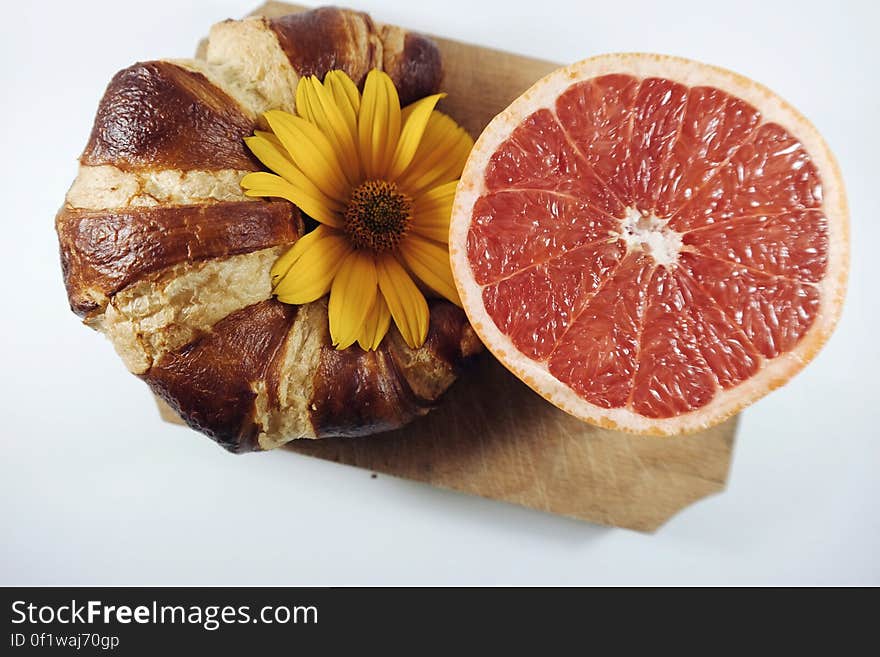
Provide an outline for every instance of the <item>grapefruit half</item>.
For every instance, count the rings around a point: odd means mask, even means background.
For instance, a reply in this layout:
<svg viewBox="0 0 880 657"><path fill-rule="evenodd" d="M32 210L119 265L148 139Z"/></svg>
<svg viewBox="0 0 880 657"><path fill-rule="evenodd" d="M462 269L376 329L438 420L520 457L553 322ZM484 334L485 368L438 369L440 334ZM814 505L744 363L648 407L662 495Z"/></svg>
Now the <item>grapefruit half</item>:
<svg viewBox="0 0 880 657"><path fill-rule="evenodd" d="M485 345L508 369L556 406L590 423L635 433L670 435L704 429L723 420L785 382L813 358L834 329L844 299L848 266L848 213L844 188L835 159L819 133L800 113L767 88L727 70L675 57L645 54L620 54L595 57L556 71L535 84L490 123L477 142L464 169L453 207L449 241L452 270L466 312Z"/></svg>

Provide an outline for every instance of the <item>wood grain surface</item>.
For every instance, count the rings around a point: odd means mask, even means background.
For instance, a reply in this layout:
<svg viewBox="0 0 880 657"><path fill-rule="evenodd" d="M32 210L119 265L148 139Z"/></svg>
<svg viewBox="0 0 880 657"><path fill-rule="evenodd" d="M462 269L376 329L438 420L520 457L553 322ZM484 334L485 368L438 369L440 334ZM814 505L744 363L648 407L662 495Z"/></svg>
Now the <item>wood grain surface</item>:
<svg viewBox="0 0 880 657"><path fill-rule="evenodd" d="M673 438L640 437L602 429L584 423L552 406L515 378L487 353L454 385L437 410L401 430L366 438L292 442L286 449L302 454L586 521L644 531L653 531L680 510L708 495L724 490L729 468L737 422L737 417L705 432ZM449 94L441 107L477 137L491 118L557 64L435 37L443 54L445 70L444 90ZM304 9L299 6L270 1L254 12L272 17ZM167 406L159 405L164 419L181 422Z"/></svg>

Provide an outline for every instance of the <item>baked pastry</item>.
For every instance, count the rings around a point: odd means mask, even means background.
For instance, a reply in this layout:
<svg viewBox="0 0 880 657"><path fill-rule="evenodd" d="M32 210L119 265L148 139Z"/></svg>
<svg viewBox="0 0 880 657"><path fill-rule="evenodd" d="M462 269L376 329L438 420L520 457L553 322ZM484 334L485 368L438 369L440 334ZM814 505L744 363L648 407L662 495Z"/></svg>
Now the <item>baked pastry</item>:
<svg viewBox="0 0 880 657"><path fill-rule="evenodd" d="M428 339L422 347L411 350L393 327L378 350L366 352L356 345L340 352L329 344L326 300L300 306L284 305L271 297L270 267L304 232L304 219L292 203L245 198L238 182L246 173L262 169L242 142L260 124L262 112L276 108L292 111L299 77L341 69L359 84L373 67L387 71L405 103L437 91L443 74L438 49L428 38L374 22L366 14L329 7L269 20L261 17L223 22L212 27L204 59L140 62L115 74L102 100L77 176L55 221L70 308L109 338L129 369L147 382L188 423L233 452L268 449L296 438L364 435L401 426L426 412L455 379L463 362L480 347L460 308L444 301L432 301Z"/></svg>

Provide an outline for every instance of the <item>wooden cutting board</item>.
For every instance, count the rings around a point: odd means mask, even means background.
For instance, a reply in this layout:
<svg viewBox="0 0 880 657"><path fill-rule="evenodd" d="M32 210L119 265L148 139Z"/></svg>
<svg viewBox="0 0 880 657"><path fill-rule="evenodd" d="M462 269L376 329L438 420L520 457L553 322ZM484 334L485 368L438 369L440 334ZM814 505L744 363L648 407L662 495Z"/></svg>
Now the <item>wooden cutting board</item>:
<svg viewBox="0 0 880 657"><path fill-rule="evenodd" d="M652 532L681 509L725 487L737 423L737 417L703 433L673 438L639 437L587 425L552 406L514 377L487 353L448 392L438 409L403 429L368 438L295 441L286 447L294 452L450 489L596 523ZM434 36L442 52L445 72L443 108L476 138L492 118L541 77L559 65ZM271 17L301 11L304 7L271 1L253 12ZM181 422L164 402L159 406L165 420Z"/></svg>

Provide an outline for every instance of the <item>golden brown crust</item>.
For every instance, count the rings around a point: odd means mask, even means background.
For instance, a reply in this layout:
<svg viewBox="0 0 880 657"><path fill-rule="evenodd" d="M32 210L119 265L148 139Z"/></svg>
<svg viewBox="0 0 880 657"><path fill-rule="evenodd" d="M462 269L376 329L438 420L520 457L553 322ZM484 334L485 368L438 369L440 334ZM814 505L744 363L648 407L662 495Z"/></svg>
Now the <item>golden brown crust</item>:
<svg viewBox="0 0 880 657"><path fill-rule="evenodd" d="M375 26L368 14L332 7L323 7L314 10L268 20L268 25L275 33L281 46L295 71L301 76L316 76L322 79L330 70L339 69L344 71L360 86L370 69L381 64Z"/></svg>
<svg viewBox="0 0 880 657"><path fill-rule="evenodd" d="M447 302L432 302L429 336L423 348L410 350L394 327L377 352L364 352L357 346L338 352L328 342L326 298L297 308L270 299L269 263L304 232L301 213L287 201L248 201L236 195L241 175L260 168L244 147L243 138L253 132L255 115L268 107L293 107L297 77L343 69L360 85L373 67L387 70L397 86L403 105L438 90L442 73L438 48L427 38L373 22L366 14L331 7L273 20L258 18L237 22L248 29L218 29L211 34L220 40L210 61L150 62L136 64L114 76L101 102L89 142L81 158L81 176L55 220L71 307L110 337L129 365L191 425L234 452L271 448L295 438L365 435L398 427L429 411L479 345L462 312Z"/></svg>
<svg viewBox="0 0 880 657"><path fill-rule="evenodd" d="M163 167L185 170L217 170L221 169L258 170L260 165L248 152L242 139L252 133L255 123L229 95L213 84L203 74L163 61L137 63L117 73L111 81L100 103L89 141L79 161L85 165L110 164L124 170L152 169Z"/></svg>
<svg viewBox="0 0 880 657"><path fill-rule="evenodd" d="M360 88L369 70L380 67L394 80L402 106L438 91L442 80L442 65L439 50L434 42L425 36L389 26L378 27L366 13L330 7L322 8L269 20L268 25L275 33L294 70L301 76L314 75L322 79L329 70L340 69L345 71Z"/></svg>
<svg viewBox="0 0 880 657"><path fill-rule="evenodd" d="M313 384L310 418L318 438L337 436L351 437L376 433L397 428L428 412L431 403L416 396L399 370L386 344L375 351L363 351L356 345L340 352L327 344L320 353L320 363Z"/></svg>
<svg viewBox="0 0 880 657"><path fill-rule="evenodd" d="M274 429L264 425L280 407L279 385L284 368L285 345L307 307L288 306L271 299L234 312L191 343L163 355L155 365L141 377L168 402L188 425L205 433L231 452L243 452L261 449L259 436ZM479 346L461 310L445 301L433 301L429 339L422 348L415 350L397 346L399 337L394 328L377 351L366 352L355 346L339 351L326 343L317 353L311 389L303 389L302 394L310 394L308 422L312 427L301 429L318 438L334 436L357 437L395 429L428 412ZM446 372L446 378L437 378L437 367Z"/></svg>
<svg viewBox="0 0 880 657"><path fill-rule="evenodd" d="M255 421L255 403L257 392L269 370L273 369L282 344L297 314L297 307L268 300L235 312L219 322L207 333L182 348L166 354L143 377L153 391L167 401L190 426L207 434L228 450L235 452L244 452L259 449L256 439L262 427Z"/></svg>
<svg viewBox="0 0 880 657"><path fill-rule="evenodd" d="M432 357L450 366L457 374L459 366L469 358L482 350L482 345L468 322L466 315L462 309L448 302L439 300L431 300L429 304L430 310L430 328L424 347L431 353Z"/></svg>
<svg viewBox="0 0 880 657"><path fill-rule="evenodd" d="M295 207L285 201L243 201L200 205L165 207L133 207L117 210L92 211L63 208L55 219L59 239L63 272L71 308L82 316L100 307L102 302L129 284L148 274L181 262L247 253L295 241L302 231L302 219Z"/></svg>
<svg viewBox="0 0 880 657"><path fill-rule="evenodd" d="M419 33L403 32L402 47L397 48L398 40L391 37L392 33L399 29L386 26L381 30L384 46L383 55L383 69L392 79L397 87L401 105L405 106L418 99L438 92L441 87L443 75L442 61L439 50L434 41Z"/></svg>
<svg viewBox="0 0 880 657"><path fill-rule="evenodd" d="M365 352L356 345L340 352L327 345L321 351L319 365L313 381L314 388L310 404L310 418L317 437L345 436L351 437L371 434L398 428L429 411L439 397L452 383L468 358L479 350L478 343L473 342L474 335L460 309L445 301L434 301L431 305L429 336L421 348L413 350L405 346L394 329L375 352Z"/></svg>

